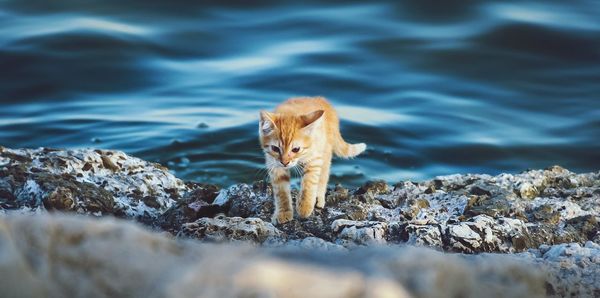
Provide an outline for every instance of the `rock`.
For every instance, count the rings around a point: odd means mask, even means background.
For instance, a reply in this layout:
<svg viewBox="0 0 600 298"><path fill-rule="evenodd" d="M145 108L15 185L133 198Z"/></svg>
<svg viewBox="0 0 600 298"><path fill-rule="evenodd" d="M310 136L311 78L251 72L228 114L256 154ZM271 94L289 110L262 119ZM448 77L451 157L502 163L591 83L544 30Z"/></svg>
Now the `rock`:
<svg viewBox="0 0 600 298"><path fill-rule="evenodd" d="M470 226L465 223L459 223L461 224L451 225L447 228L447 235L450 249L462 252L472 253L479 250L482 241L482 237L477 233L470 228Z"/></svg>
<svg viewBox="0 0 600 298"><path fill-rule="evenodd" d="M3 296L56 297L95 297L118 296L138 297L150 295L154 297L231 297L246 296L279 297L487 297L596 296L599 290L600 245L588 242L584 245L566 244L548 246L515 255L481 254L476 256L449 254L423 248L401 247L364 247L354 250L315 251L285 246L262 248L240 245L208 244L195 241L177 241L162 234L152 233L129 222L106 218L94 220L77 216L43 214L35 216L12 215L0 217L0 272L6 273L0 281Z"/></svg>
<svg viewBox="0 0 600 298"><path fill-rule="evenodd" d="M346 204L345 208L343 213L349 218L347 219L358 221L362 221L366 220L368 215L368 211L360 204Z"/></svg>
<svg viewBox="0 0 600 298"><path fill-rule="evenodd" d="M342 219L338 219L332 223L332 230L337 236L337 242L345 246L354 244L358 245L375 244L385 244L386 240L387 224L382 222L356 221Z"/></svg>
<svg viewBox="0 0 600 298"><path fill-rule="evenodd" d="M216 186L182 181L175 177L163 166L138 159L119 151L105 150L11 149L0 147L0 214L4 216L66 212L97 216L107 215L135 220L160 231L205 242L246 242L272 248L292 247L299 250L346 251L352 253L366 246L426 246L447 252L478 254L490 252L509 254L514 257L525 255L529 258L542 259L546 248L566 243L572 247L578 244L582 252L594 253L583 246L600 242L600 172L576 174L558 166L543 170L530 170L517 174L501 174L494 176L482 174L454 174L416 183L408 181L397 182L392 189L383 181L370 182L356 189L348 189L338 185L327 192L326 206L306 219L295 218L286 224L274 226L269 223L273 210L272 190L269 183L237 184L221 189ZM411 283L408 289L412 293L431 293ZM552 293L570 293L568 289L557 284ZM292 197L297 198L298 190L293 188ZM575 268L567 274L581 274Z"/></svg>
<svg viewBox="0 0 600 298"><path fill-rule="evenodd" d="M378 194L384 194L389 192L389 188L388 184L384 181L380 180L375 180L377 181L368 181L355 192L356 195L361 195L369 192L375 195Z"/></svg>
<svg viewBox="0 0 600 298"><path fill-rule="evenodd" d="M156 225L167 231L176 234L184 223L196 221L198 218L205 217L213 217L220 213L227 211L227 206L219 204L213 204L219 192L219 188L215 185L201 184L196 184L194 185L187 185L192 189L190 191L184 194L182 199L177 202L176 204L160 215L156 221Z"/></svg>
<svg viewBox="0 0 600 298"><path fill-rule="evenodd" d="M0 219L0 272L10 273L0 279L3 297L103 297L116 296L139 297L238 297L242 296L311 297L409 297L402 286L389 277L377 277L355 270L334 271L318 264L297 264L245 246L227 246L201 245L197 243L179 243L160 235L150 233L130 223L106 219L98 221L74 217L56 216L40 216L32 218L21 216Z"/></svg>
<svg viewBox="0 0 600 298"><path fill-rule="evenodd" d="M339 184L337 184L333 190L326 193L326 203L329 204L336 204L342 201L347 200L349 196L349 192L348 189L344 188Z"/></svg>
<svg viewBox="0 0 600 298"><path fill-rule="evenodd" d="M75 205L75 201L72 193L70 189L61 187L58 187L53 191L49 194L45 201L44 200L46 209L51 210L55 209L56 210L72 210Z"/></svg>
<svg viewBox="0 0 600 298"><path fill-rule="evenodd" d="M280 231L268 222L264 222L258 218L250 218L232 217L218 216L214 218L201 218L191 223L184 223L178 236L190 237L198 239L218 242L229 241L244 241L248 242L261 243L265 241L269 238L273 238L280 237Z"/></svg>
<svg viewBox="0 0 600 298"><path fill-rule="evenodd" d="M120 167L115 164L110 157L109 157L105 155L101 155L102 165L105 168L110 170L114 172L116 172L120 170ZM86 167L89 169L91 169L92 165L88 163L81 169L85 169Z"/></svg>
<svg viewBox="0 0 600 298"><path fill-rule="evenodd" d="M478 185L474 185L470 188L469 192L474 195L481 196L486 196L490 197L492 194L492 193L488 188L488 187Z"/></svg>
<svg viewBox="0 0 600 298"><path fill-rule="evenodd" d="M327 241L320 238L314 237L305 237L307 238L293 240L283 243L279 243L278 247L295 247L299 248L303 250L318 251L348 251L344 246Z"/></svg>
<svg viewBox="0 0 600 298"><path fill-rule="evenodd" d="M429 201L428 200L423 198L413 199L412 198L407 201L405 205L401 210L402 210L402 214L406 219L410 220L418 218L421 213L422 210L430 207Z"/></svg>
<svg viewBox="0 0 600 298"><path fill-rule="evenodd" d="M148 222L152 222L163 212L172 206L178 198L188 191L187 186L180 180L176 178L164 167L135 158L118 151L81 149L73 150L61 150L45 148L35 149L12 149L4 148L0 154L0 159L3 165L0 169L0 191L3 195L1 205L10 209L22 211L42 212L46 210L68 211L93 215L103 215L108 214L120 217L129 217Z"/></svg>
<svg viewBox="0 0 600 298"><path fill-rule="evenodd" d="M515 219L502 218L497 220L485 215L480 215L473 218L469 222L465 222L449 225L445 234L447 249L449 250L467 253L482 252L518 252L528 248L532 243L528 240L529 234L525 225L521 220Z"/></svg>
<svg viewBox="0 0 600 298"><path fill-rule="evenodd" d="M552 224L556 224L560 221L561 217L559 212L555 211L553 207L552 206L548 204L544 204L544 205L537 206L534 210L531 211L531 216L532 216L531 220L536 221L546 222Z"/></svg>
<svg viewBox="0 0 600 298"><path fill-rule="evenodd" d="M237 185L234 185L227 189L221 190L214 203L221 205L227 202L231 205L228 212L228 216L237 217L258 217L264 220L269 220L274 209L272 198L264 193L255 193L252 187L246 184L241 184Z"/></svg>
<svg viewBox="0 0 600 298"><path fill-rule="evenodd" d="M525 199L532 199L538 196L539 195L539 191L536 186L530 183L524 183L520 186L519 190L521 197Z"/></svg>
<svg viewBox="0 0 600 298"><path fill-rule="evenodd" d="M555 243L568 243L572 242L585 243L590 240L594 241L600 233L600 224L597 216L590 215L586 215L567 220L564 224L564 227L557 227L557 231L555 231L555 235L558 235L555 238Z"/></svg>
<svg viewBox="0 0 600 298"><path fill-rule="evenodd" d="M35 178L29 178L22 187L19 197L19 202L33 209L46 208L49 210L70 211L85 214L99 215L106 214L113 214L117 216L124 216L126 211L120 208L111 193L102 188L90 183L76 181L73 176L67 174L59 175L54 175L41 172L35 174Z"/></svg>
<svg viewBox="0 0 600 298"><path fill-rule="evenodd" d="M600 259L600 246L591 242L587 242L583 248L579 243L567 244L560 244L545 248L545 252L541 253L541 257L534 259L535 263L542 264L546 271L547 289L547 293L559 297L597 297L600 292Z"/></svg>
<svg viewBox="0 0 600 298"><path fill-rule="evenodd" d="M328 242L334 241L333 233L329 223L333 220L329 219L337 216L329 213L331 209L316 209L313 214L313 215L305 219L296 219L284 224L277 225L278 229L284 233L286 240L300 240L306 238L316 237Z"/></svg>
<svg viewBox="0 0 600 298"><path fill-rule="evenodd" d="M440 249L444 247L442 236L443 235L439 225L423 225L409 224L404 227L403 232L402 238L407 244L419 246L427 246Z"/></svg>
<svg viewBox="0 0 600 298"><path fill-rule="evenodd" d="M464 212L464 216L472 217L483 214L493 217L504 216L510 216L510 202L506 197L501 195L492 197L486 195L482 196L473 195L469 199Z"/></svg>
<svg viewBox="0 0 600 298"><path fill-rule="evenodd" d="M393 196L376 196L375 199L385 208L389 209L393 209L397 207L399 202L398 198L394 198Z"/></svg>
<svg viewBox="0 0 600 298"><path fill-rule="evenodd" d="M209 128L209 125L203 122L200 123L195 127L203 129L208 128Z"/></svg>

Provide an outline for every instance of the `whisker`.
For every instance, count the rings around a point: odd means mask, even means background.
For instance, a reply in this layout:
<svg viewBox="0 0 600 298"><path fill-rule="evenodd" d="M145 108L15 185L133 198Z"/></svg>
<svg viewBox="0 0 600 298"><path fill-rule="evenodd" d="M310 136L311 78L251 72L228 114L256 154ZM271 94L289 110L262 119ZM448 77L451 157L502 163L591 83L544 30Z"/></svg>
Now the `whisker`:
<svg viewBox="0 0 600 298"><path fill-rule="evenodd" d="M298 164L294 167L293 168L294 172L297 177L301 177L303 173L303 168L301 164Z"/></svg>
<svg viewBox="0 0 600 298"><path fill-rule="evenodd" d="M304 164L298 164L298 172L301 177L304 173L305 167L304 169Z"/></svg>
<svg viewBox="0 0 600 298"><path fill-rule="evenodd" d="M254 172L254 176L255 180L256 178L260 178L262 176L261 174L261 170L259 169Z"/></svg>
<svg viewBox="0 0 600 298"><path fill-rule="evenodd" d="M261 180L264 180L265 178L268 174L268 169L266 168L259 168L255 176Z"/></svg>

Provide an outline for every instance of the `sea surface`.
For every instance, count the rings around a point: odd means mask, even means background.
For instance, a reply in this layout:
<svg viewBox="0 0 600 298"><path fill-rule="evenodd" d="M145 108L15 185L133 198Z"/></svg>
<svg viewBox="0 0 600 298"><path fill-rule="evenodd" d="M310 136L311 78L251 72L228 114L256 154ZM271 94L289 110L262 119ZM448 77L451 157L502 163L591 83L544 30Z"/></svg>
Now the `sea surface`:
<svg viewBox="0 0 600 298"><path fill-rule="evenodd" d="M271 108L288 97L321 95L327 97L340 113L342 134L350 143L367 142L368 152L352 160L334 160L331 182L353 187L370 179L385 179L391 183L403 180L420 180L446 174L475 172L493 174L558 165L580 172L600 170L600 1L402 1L310 2L260 1L137 1L6 0L0 2L0 145L8 147L111 148L166 165L182 179L225 185L264 179L263 160L257 139L258 110Z"/></svg>

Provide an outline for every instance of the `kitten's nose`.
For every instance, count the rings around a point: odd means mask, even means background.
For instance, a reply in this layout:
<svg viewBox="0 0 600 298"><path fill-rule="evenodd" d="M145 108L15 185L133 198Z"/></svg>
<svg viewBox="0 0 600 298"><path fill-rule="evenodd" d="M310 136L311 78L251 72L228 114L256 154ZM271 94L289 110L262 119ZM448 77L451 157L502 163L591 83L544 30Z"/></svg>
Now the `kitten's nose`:
<svg viewBox="0 0 600 298"><path fill-rule="evenodd" d="M284 166L286 166L291 162L287 161L287 162L281 161L281 164Z"/></svg>

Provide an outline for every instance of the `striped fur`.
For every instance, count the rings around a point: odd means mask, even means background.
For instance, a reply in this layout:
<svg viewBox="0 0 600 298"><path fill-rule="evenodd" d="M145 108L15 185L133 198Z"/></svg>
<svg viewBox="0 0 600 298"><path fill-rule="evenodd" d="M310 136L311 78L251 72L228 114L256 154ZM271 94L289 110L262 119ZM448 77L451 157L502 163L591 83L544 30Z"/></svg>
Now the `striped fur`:
<svg viewBox="0 0 600 298"><path fill-rule="evenodd" d="M296 201L296 209L299 216L305 218L311 215L315 207L324 208L332 155L347 158L355 157L364 151L366 147L365 143L355 144L349 144L344 141L339 130L339 120L337 114L331 105L322 97L309 98L308 97L289 99L277 107L274 113L264 111L260 112L259 133L259 139L265 155L265 161L273 188L275 204L275 211L272 219L273 223L284 223L293 219L293 210L290 192L290 170L302 169L303 174L300 197Z"/></svg>

